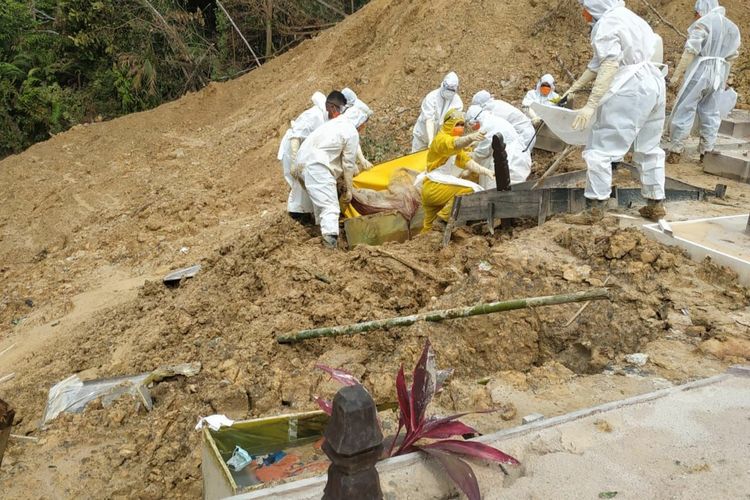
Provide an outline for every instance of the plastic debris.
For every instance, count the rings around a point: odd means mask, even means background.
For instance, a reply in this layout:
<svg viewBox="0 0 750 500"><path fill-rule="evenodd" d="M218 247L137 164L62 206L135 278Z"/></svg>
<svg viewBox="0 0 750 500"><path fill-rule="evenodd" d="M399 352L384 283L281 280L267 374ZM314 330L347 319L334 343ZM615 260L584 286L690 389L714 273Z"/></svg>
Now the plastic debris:
<svg viewBox="0 0 750 500"><path fill-rule="evenodd" d="M176 270L170 273L163 278L163 282L167 285L177 284L183 279L191 278L195 276L201 269L201 265L197 264L192 266Z"/></svg>
<svg viewBox="0 0 750 500"><path fill-rule="evenodd" d="M647 362L649 358L648 354L638 353L632 353L634 354L629 354L625 356L625 361L630 364L638 366L644 366Z"/></svg>
<svg viewBox="0 0 750 500"><path fill-rule="evenodd" d="M131 376L125 376L87 381L82 381L78 375L73 375L57 383L50 389L47 403L42 421L43 425L54 419L62 412L80 413L92 400L102 398L103 406L108 406L115 400L125 394L137 396L146 409L150 411L153 405L147 386L152 383L168 378L180 375L190 377L200 372L201 363L188 363L158 368L154 371Z"/></svg>
<svg viewBox="0 0 750 500"><path fill-rule="evenodd" d="M544 122L551 131L568 145L585 145L590 129L591 124L583 130L573 130L572 124L579 111L565 108L537 103L532 103L531 108Z"/></svg>
<svg viewBox="0 0 750 500"><path fill-rule="evenodd" d="M199 430L206 426L207 426L214 431L218 431L222 427L231 427L235 422L222 414L216 414L209 416L200 418L195 428L197 430Z"/></svg>
<svg viewBox="0 0 750 500"><path fill-rule="evenodd" d="M227 462L227 466L228 465L236 472L238 472L244 468L252 462L253 458L249 453L242 448L238 446L236 446L233 454Z"/></svg>
<svg viewBox="0 0 750 500"><path fill-rule="evenodd" d="M522 424L528 424L542 420L545 418L543 414L537 413L533 413L522 418Z"/></svg>

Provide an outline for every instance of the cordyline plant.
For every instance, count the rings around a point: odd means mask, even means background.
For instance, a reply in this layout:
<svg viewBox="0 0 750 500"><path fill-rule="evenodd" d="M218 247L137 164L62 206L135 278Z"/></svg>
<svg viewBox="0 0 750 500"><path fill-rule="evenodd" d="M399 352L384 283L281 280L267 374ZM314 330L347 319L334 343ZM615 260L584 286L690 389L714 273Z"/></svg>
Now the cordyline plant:
<svg viewBox="0 0 750 500"><path fill-rule="evenodd" d="M434 353L428 339L414 369L411 389L407 386L402 365L396 377L396 383L399 411L399 424L397 434L386 439L384 458L418 451L422 451L435 458L444 468L453 481L467 496L470 500L479 500L481 496L477 480L469 464L460 457L469 457L492 461L507 465L520 465L515 458L497 449L482 443L451 438L458 436L479 434L475 429L459 421L458 418L475 412L468 412L440 418L426 416L426 410L434 395L441 391L444 381L452 374L452 370L437 370ZM326 372L335 380L347 386L360 384L356 377L344 371L317 363L316 367ZM330 401L316 398L319 407L330 416L332 412L332 405Z"/></svg>

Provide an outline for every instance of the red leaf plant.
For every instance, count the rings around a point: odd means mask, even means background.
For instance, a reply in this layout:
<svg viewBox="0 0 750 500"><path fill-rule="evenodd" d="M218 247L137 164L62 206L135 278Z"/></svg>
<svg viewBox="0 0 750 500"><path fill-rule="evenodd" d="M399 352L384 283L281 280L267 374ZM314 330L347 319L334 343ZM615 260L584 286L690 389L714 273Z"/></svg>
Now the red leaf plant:
<svg viewBox="0 0 750 500"><path fill-rule="evenodd" d="M468 412L440 418L426 416L426 411L434 395L440 392L446 379L452 374L453 370L437 370L434 353L428 339L413 372L411 389L407 387L403 366L399 370L396 379L396 386L399 410L399 423L396 435L385 439L386 448L385 457L395 456L418 451L423 451L438 461L446 471L448 475L470 500L479 500L481 496L476 476L470 466L462 457L467 457L496 462L506 465L520 465L515 458L497 449L482 443L449 438L478 433L475 429L459 421L460 417L474 412ZM361 383L354 376L343 370L336 369L316 363L315 367L325 371L335 380L345 385L353 385ZM332 411L332 405L330 401L315 397L316 402L323 411L330 415Z"/></svg>

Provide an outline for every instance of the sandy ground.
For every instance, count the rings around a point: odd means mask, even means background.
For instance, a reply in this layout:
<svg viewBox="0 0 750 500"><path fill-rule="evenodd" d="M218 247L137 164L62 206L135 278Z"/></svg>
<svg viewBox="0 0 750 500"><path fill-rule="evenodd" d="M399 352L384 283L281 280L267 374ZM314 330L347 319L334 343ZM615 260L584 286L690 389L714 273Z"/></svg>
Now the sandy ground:
<svg viewBox="0 0 750 500"><path fill-rule="evenodd" d="M611 217L593 228L576 228L554 219L538 229L524 220L494 237L466 232L447 249L440 249L438 234L426 234L387 250L433 270L440 283L393 260L359 248L349 252L325 252L316 237L284 216L286 190L275 156L281 134L315 90L350 84L375 110L365 146L372 159L386 159L406 151L420 99L452 68L461 75L464 100L483 87L516 103L542 72L580 72L589 58L585 30L576 1L562 0L556 9L523 0L478 3L375 1L340 25L240 79L210 87L152 111L78 127L0 162L0 353L0 376L13 372L16 378L0 384L0 396L17 410L14 432L40 441L12 441L0 472L0 490L6 498L133 498L197 498L201 492L197 433L192 430L198 416L218 412L241 418L316 408L311 396L335 391L312 366L318 361L345 368L359 376L379 402L394 400L393 377L400 363L412 366L427 336L434 344L439 364L456 368L455 378L438 401L437 412L504 406L517 409L513 417L476 419L483 432L517 424L527 411L555 414L711 374L750 357L750 297L729 272L708 262L692 263L679 251L656 245ZM565 327L578 305L540 309L292 346L277 346L274 336L299 329L387 317L490 300L568 292L600 286L610 276L616 300L592 305L572 325ZM203 371L195 378L167 380L153 387L154 411L146 414L129 399L105 409L96 404L80 415L64 415L40 431L39 423L50 386L73 373L89 378L133 374L180 362L201 362ZM668 169L668 175L711 189L719 181L729 184L727 199L668 206L679 217L731 214L750 211L750 186L705 175L691 157ZM167 270L202 263L201 274L177 289L166 289L158 280ZM686 27L691 17L688 2L672 0L658 6L673 22ZM647 14L664 38L668 60L679 57L679 36ZM651 359L634 381L623 356L635 352L647 352ZM726 1L729 12L746 32L750 13L741 0ZM745 106L750 72L737 71L737 86ZM535 176L550 159L544 154L536 157ZM574 157L565 168L582 168L581 157ZM735 66L748 67L748 51Z"/></svg>

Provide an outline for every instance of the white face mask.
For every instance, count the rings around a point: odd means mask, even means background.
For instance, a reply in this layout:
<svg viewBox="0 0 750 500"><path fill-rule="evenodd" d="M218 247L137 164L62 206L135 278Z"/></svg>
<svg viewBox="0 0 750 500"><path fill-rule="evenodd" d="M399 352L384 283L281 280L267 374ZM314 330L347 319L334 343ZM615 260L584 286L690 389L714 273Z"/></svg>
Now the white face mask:
<svg viewBox="0 0 750 500"><path fill-rule="evenodd" d="M452 100L456 93L456 91L450 89L442 88L440 93L441 97L447 101L448 101Z"/></svg>

